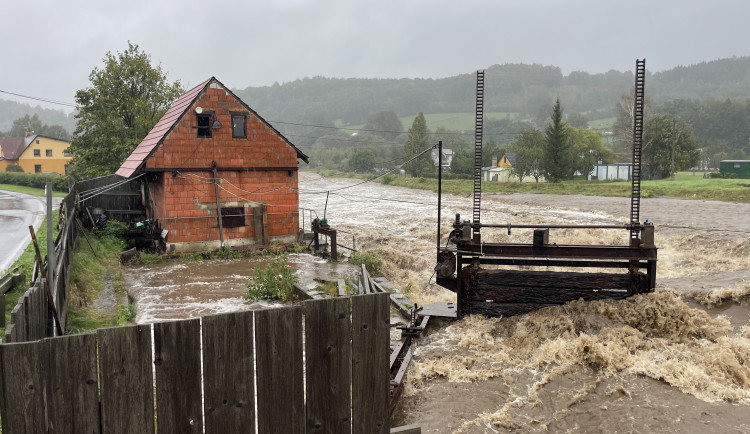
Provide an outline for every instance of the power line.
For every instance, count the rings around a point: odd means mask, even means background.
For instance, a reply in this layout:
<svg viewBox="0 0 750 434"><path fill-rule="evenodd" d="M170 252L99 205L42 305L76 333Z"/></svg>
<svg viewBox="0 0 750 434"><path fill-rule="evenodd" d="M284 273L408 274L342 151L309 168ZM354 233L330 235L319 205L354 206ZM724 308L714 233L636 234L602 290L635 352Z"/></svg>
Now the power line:
<svg viewBox="0 0 750 434"><path fill-rule="evenodd" d="M69 103L63 102L42 98L25 95L20 94L3 90L0 90L0 93L3 93L15 96L34 100L54 104L61 105L75 108L77 105Z"/></svg>
<svg viewBox="0 0 750 434"><path fill-rule="evenodd" d="M396 167L377 176L373 178L365 180L361 182L347 186L327 190L308 192L303 192L301 190L299 194L318 194L329 193L351 188L373 181L389 174L400 168ZM409 160L403 163L401 166L405 165L416 159L420 157L426 153L437 147L437 145L432 145L414 156Z"/></svg>

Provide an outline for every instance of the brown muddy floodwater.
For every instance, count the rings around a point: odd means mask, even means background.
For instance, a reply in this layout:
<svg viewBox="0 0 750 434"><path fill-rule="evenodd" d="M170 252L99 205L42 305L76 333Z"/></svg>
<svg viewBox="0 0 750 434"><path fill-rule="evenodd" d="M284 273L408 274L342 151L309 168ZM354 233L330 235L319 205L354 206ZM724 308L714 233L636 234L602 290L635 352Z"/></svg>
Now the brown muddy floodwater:
<svg viewBox="0 0 750 434"><path fill-rule="evenodd" d="M394 418L394 426L417 423L424 432L696 432L750 432L750 204L651 198L642 200L641 218L655 222L659 260L656 292L619 301L575 302L517 317L494 319L474 317L435 329L421 343L408 374L407 388ZM356 233L358 248L382 250L386 276L402 289L411 287L410 298L419 303L456 300L453 294L431 283L436 237L436 194L370 183L335 191L361 181L323 178L307 173L301 175L301 207L315 209L321 217L326 195L313 193L330 190L326 215L331 226ZM482 222L576 224L627 223L630 199L624 198L514 194L482 196ZM564 244L627 244L627 232L600 230L580 231L552 230L549 241ZM456 213L470 219L471 197L443 196L442 245ZM491 241L531 243L532 231L514 230L510 236L504 231L482 233Z"/></svg>
<svg viewBox="0 0 750 434"><path fill-rule="evenodd" d="M659 255L656 292L618 301L575 302L516 317L491 319L474 317L434 327L418 348L408 374L407 385L392 425L418 424L425 433L539 432L750 432L750 204L651 198L642 200L641 219L654 221ZM334 228L356 234L357 249L379 250L384 260L384 275L416 302L455 301L454 294L432 284L436 239L436 193L370 183L348 188L360 180L323 178L311 173L300 174L300 206L322 217L329 189L326 217ZM267 307L269 303L254 303L243 298L255 260L231 260L165 264L131 269L125 281L138 300L138 323L200 316L205 314ZM629 198L513 194L482 196L482 222L491 223L607 224L628 222ZM628 244L628 232L600 230L551 230L550 242L565 244ZM317 280L353 276L357 269L335 268L321 260L300 254L290 259L310 286ZM443 196L442 241L444 245L456 212L470 219L471 197ZM530 243L532 230L482 232L487 241Z"/></svg>
<svg viewBox="0 0 750 434"><path fill-rule="evenodd" d="M124 276L126 286L134 297L138 311L135 321L139 324L200 317L205 315L282 306L280 302L262 300L256 302L246 299L247 287L256 267L264 265L268 258L223 259L188 262L173 262L147 266L129 267ZM288 261L297 271L299 285L307 289L314 289L320 281L340 277L356 277L356 267L345 264L332 264L323 259L307 254L289 254Z"/></svg>

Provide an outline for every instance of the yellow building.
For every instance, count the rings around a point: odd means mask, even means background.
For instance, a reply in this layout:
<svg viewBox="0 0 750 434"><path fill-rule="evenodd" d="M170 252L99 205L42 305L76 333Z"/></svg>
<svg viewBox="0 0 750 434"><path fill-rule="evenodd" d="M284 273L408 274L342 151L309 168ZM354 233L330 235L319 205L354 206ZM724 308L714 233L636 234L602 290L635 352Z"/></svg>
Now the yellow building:
<svg viewBox="0 0 750 434"><path fill-rule="evenodd" d="M27 173L50 173L65 174L69 163L73 155L64 151L71 145L67 141L45 136L32 134L24 138L0 138L0 170L5 171L8 165L18 165Z"/></svg>

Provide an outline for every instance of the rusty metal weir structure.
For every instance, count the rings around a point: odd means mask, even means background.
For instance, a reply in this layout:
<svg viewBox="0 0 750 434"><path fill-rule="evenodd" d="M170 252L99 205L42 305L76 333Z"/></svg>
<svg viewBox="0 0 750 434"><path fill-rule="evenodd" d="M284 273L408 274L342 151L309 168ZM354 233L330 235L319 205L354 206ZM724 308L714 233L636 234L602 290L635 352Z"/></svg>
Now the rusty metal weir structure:
<svg viewBox="0 0 750 434"><path fill-rule="evenodd" d="M640 221L641 146L642 142L645 81L645 60L636 60L633 142L633 159L630 222L623 225L573 225L486 223L480 221L481 193L482 128L484 97L484 71L477 72L474 190L472 221L463 220L457 214L449 240L453 247L441 247L438 237L436 273L438 284L457 293L457 317L472 314L482 314L488 316L505 316L525 313L546 306L560 304L581 298L588 300L608 298L620 299L639 293L653 291L655 284L657 249L654 245L654 226ZM630 232L629 245L620 246L598 245L561 245L550 241L550 232L559 229L592 230L597 229L626 230ZM533 238L529 244L492 243L482 241L482 230L507 230L509 236L513 229L533 229ZM549 271L549 267L576 269L587 268L608 271ZM485 266L504 266L505 269L489 268ZM441 215L438 210L438 235Z"/></svg>

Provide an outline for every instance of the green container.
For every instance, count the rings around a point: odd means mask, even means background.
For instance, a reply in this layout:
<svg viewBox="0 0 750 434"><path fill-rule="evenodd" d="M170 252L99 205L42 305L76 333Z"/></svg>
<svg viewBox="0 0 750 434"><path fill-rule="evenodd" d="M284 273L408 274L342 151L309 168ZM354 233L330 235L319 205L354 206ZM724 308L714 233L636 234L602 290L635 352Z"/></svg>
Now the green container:
<svg viewBox="0 0 750 434"><path fill-rule="evenodd" d="M728 173L732 173L736 174L737 178L742 178L746 179L750 178L750 160L722 160L720 163L720 171L723 177Z"/></svg>

